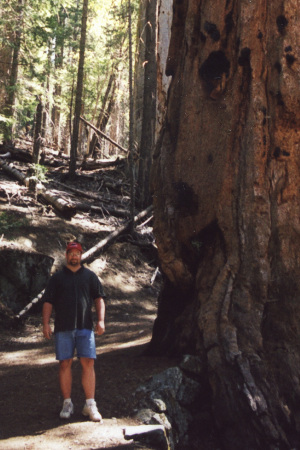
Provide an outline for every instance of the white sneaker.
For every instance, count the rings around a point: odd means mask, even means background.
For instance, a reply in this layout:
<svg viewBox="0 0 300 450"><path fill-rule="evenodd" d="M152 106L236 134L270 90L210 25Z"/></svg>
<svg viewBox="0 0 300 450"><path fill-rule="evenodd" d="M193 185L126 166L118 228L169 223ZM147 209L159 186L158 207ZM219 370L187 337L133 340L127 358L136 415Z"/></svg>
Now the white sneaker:
<svg viewBox="0 0 300 450"><path fill-rule="evenodd" d="M89 405L85 404L83 410L82 409L82 414L85 416L89 416L90 420L97 422L103 423L102 417L98 410L95 400L93 403Z"/></svg>
<svg viewBox="0 0 300 450"><path fill-rule="evenodd" d="M65 419L69 419L71 415L74 411L74 407L72 402L70 401L63 403L63 407L60 413L60 418Z"/></svg>

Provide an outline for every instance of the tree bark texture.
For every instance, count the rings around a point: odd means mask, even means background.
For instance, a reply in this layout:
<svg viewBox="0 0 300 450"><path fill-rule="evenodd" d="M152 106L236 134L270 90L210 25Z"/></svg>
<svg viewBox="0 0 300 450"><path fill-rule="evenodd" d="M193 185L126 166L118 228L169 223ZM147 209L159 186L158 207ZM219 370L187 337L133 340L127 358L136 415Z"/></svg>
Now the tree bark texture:
<svg viewBox="0 0 300 450"><path fill-rule="evenodd" d="M172 18L173 17L172 6L173 8L172 0L158 0L157 39L157 81L156 122L155 143L161 131L166 112L167 97L168 89L170 84L171 78L166 75L166 68L168 52L170 42Z"/></svg>
<svg viewBox="0 0 300 450"><path fill-rule="evenodd" d="M167 71L172 80L169 92L167 116L154 159L152 186L154 197L154 228L161 266L165 280L159 299L158 314L149 351L158 353L173 352L192 352L201 356L207 368L214 419L225 449L291 449L300 443L300 347L300 254L299 156L299 26L297 22L298 4L293 0L210 1L206 0L184 0L175 3Z"/></svg>
<svg viewBox="0 0 300 450"><path fill-rule="evenodd" d="M133 96L134 98L134 143L136 149L140 142L142 129L143 107L144 78L145 45L145 40L146 10L146 6L147 2L144 0L139 2L139 11L137 23L137 27L136 34L137 38L136 47L136 52L134 70Z"/></svg>

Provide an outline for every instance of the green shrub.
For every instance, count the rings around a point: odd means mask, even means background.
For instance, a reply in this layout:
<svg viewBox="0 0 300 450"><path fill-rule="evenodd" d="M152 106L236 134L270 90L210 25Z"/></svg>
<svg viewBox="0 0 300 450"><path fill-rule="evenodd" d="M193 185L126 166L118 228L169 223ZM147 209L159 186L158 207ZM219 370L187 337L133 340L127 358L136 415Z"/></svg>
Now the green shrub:
<svg viewBox="0 0 300 450"><path fill-rule="evenodd" d="M48 170L45 166L38 164L32 164L35 177L41 182L46 182L47 180L46 174Z"/></svg>
<svg viewBox="0 0 300 450"><path fill-rule="evenodd" d="M29 220L26 218L18 218L13 214L9 214L6 212L1 212L0 215L0 235L2 235L8 232L8 231L12 231L19 228L23 226L27 226L29 224Z"/></svg>

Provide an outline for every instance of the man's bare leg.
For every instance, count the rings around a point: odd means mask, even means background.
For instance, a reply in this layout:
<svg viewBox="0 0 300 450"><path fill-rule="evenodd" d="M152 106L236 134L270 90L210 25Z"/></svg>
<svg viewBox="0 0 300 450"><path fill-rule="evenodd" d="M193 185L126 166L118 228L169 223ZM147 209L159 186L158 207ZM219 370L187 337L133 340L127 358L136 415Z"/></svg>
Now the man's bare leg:
<svg viewBox="0 0 300 450"><path fill-rule="evenodd" d="M72 382L72 372L71 370L73 359L67 359L59 362L59 379L61 392L64 400L67 399L71 398Z"/></svg>
<svg viewBox="0 0 300 450"><path fill-rule="evenodd" d="M95 376L94 363L94 359L90 358L85 358L81 357L80 360L82 368L82 384L86 399L94 399L95 395Z"/></svg>
<svg viewBox="0 0 300 450"><path fill-rule="evenodd" d="M82 412L84 416L89 416L90 420L102 423L102 417L98 410L94 397L95 397L95 376L94 363L94 359L88 358L80 358L81 363L82 367L82 385L85 393L86 401Z"/></svg>

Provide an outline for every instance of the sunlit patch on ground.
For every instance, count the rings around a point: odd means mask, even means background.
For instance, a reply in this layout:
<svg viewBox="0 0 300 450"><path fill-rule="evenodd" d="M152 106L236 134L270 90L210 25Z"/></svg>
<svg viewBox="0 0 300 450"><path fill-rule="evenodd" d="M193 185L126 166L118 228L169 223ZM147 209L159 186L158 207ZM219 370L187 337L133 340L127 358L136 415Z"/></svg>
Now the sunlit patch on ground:
<svg viewBox="0 0 300 450"><path fill-rule="evenodd" d="M123 436L123 428L137 423L131 419L118 419L114 418L105 420L104 424L100 425L97 423L83 421L70 424L68 423L49 430L47 430L34 437L28 436L24 436L22 440L22 449L27 450L40 450L75 449L89 448L90 450L130 444L133 441L126 441ZM1 450L20 450L20 441L18 437L1 441Z"/></svg>

